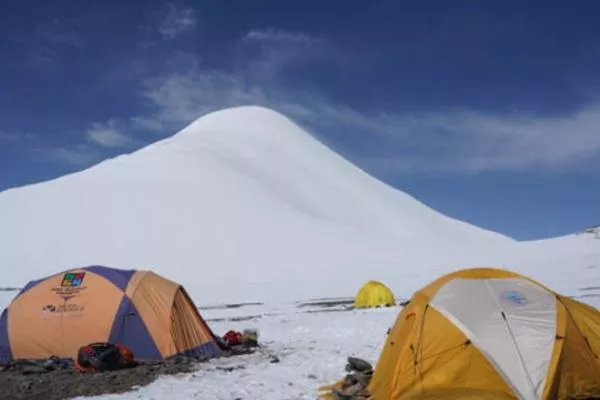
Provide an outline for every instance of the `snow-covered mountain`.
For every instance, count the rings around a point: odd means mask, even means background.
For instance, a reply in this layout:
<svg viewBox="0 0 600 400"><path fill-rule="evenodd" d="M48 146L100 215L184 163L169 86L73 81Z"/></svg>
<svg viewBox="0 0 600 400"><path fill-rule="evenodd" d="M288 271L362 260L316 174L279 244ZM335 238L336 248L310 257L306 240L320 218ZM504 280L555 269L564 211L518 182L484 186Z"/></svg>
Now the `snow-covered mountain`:
<svg viewBox="0 0 600 400"><path fill-rule="evenodd" d="M0 263L2 270L1 286L20 286L25 281L75 266L99 264L122 268L152 269L184 284L198 303L303 299L352 295L366 279L382 279L399 294L407 296L442 272L475 265L505 266L531 275L560 289L572 290L574 276L588 284L600 275L600 241L587 234L535 242L523 243L442 215L412 197L373 178L331 150L283 115L261 107L240 107L207 114L173 136L128 155L107 160L87 170L49 181L0 193ZM562 281L565 276L572 278L568 286Z"/></svg>

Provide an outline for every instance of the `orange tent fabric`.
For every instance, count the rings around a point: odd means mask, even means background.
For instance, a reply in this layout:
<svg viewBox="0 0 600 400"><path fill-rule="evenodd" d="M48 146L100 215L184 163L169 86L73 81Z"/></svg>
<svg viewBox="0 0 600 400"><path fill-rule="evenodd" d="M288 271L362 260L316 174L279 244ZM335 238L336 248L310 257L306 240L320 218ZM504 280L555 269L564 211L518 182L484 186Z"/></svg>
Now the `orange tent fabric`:
<svg viewBox="0 0 600 400"><path fill-rule="evenodd" d="M91 266L62 272L40 280L29 282L0 316L0 364L16 359L43 359L51 356L75 358L80 347L93 342L121 343L131 349L137 360L159 360L178 355L200 356L208 358L220 356L221 349L211 330L182 286L150 271L123 270L97 266Z"/></svg>

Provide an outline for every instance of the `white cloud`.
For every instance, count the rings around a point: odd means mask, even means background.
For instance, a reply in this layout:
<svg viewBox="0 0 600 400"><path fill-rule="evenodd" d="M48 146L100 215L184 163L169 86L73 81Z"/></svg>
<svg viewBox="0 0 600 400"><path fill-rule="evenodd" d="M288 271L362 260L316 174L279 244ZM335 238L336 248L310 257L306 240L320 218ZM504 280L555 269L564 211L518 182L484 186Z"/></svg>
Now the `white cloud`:
<svg viewBox="0 0 600 400"><path fill-rule="evenodd" d="M144 116L142 121L149 126L178 129L191 122L206 112L219 108L253 104L266 106L280 111L314 128L315 133L327 139L328 130L345 131L353 135L353 148L359 149L365 144L378 143L367 155L358 150L351 150L351 156L369 165L376 170L387 170L419 172L436 172L477 173L493 171L552 170L583 165L600 155L600 104L590 105L571 115L559 116L501 115L468 110L415 114L388 111L376 112L361 111L327 99L316 93L302 93L255 85L240 75L210 71L198 68L148 81L142 96L157 108L153 116Z"/></svg>
<svg viewBox="0 0 600 400"><path fill-rule="evenodd" d="M36 139L36 136L30 133L17 133L4 131L0 131L0 142L10 143L14 143L26 141L30 141Z"/></svg>
<svg viewBox="0 0 600 400"><path fill-rule="evenodd" d="M37 26L36 33L38 38L48 44L59 46L71 47L72 48L81 48L84 44L82 37L68 26L72 24L67 21L63 21L57 18L54 18L46 21Z"/></svg>
<svg viewBox="0 0 600 400"><path fill-rule="evenodd" d="M18 139L18 135L15 134L2 131L0 131L0 142L11 142L17 139Z"/></svg>
<svg viewBox="0 0 600 400"><path fill-rule="evenodd" d="M163 38L170 40L184 33L192 31L196 28L197 19L195 12L192 8L182 8L170 3L168 6L168 10L165 17L159 26L159 32Z"/></svg>
<svg viewBox="0 0 600 400"><path fill-rule="evenodd" d="M91 149L87 146L83 145L79 145L72 148L60 147L53 147L37 149L34 152L41 155L44 158L54 161L71 164L75 166L81 166L88 165L98 160L98 155Z"/></svg>
<svg viewBox="0 0 600 400"><path fill-rule="evenodd" d="M165 129L164 122L163 124L160 120L145 116L135 116L130 118L130 123L133 128L138 130L157 131L161 131Z"/></svg>
<svg viewBox="0 0 600 400"><path fill-rule="evenodd" d="M39 160L51 161L71 164L77 166L85 165L99 160L100 156L92 147L86 144L77 144L70 146L54 146L45 143L41 136L36 135L29 133L23 133L19 134L0 131L0 146L8 146L25 149L34 159Z"/></svg>
<svg viewBox="0 0 600 400"><path fill-rule="evenodd" d="M238 71L209 70L202 67L200 60L197 56L187 53L174 53L171 61L165 61L167 72L144 81L142 87L141 96L145 104L151 105L153 112L132 116L127 122L131 128L167 133L169 129L178 129L205 113L218 108L229 107L247 104L257 104L276 108L292 114L306 116L314 111L290 97L284 92L274 88L278 81L277 73L288 64L310 53L314 49L307 49L302 46L288 46L283 50L270 46L271 42L306 43L314 43L321 40L300 32L287 32L279 30L252 30L242 37L240 41L261 41L261 52L256 58L248 59L240 65Z"/></svg>
<svg viewBox="0 0 600 400"><path fill-rule="evenodd" d="M358 119L359 124L373 124L372 132L378 132L383 145L388 146L387 154L364 157L365 162L369 163L377 170L404 170L412 172L437 172L478 173L496 171L555 171L576 167L597 168L593 162L600 154L600 138L597 127L600 123L600 104L591 104L574 113L564 116L501 115L469 110L415 115L389 114L376 116L358 115L353 112L339 116Z"/></svg>
<svg viewBox="0 0 600 400"><path fill-rule="evenodd" d="M391 109L376 111L354 109L341 102L332 100L316 90L291 89L277 73L290 59L298 60L298 53L289 52L263 51L256 58L247 60L234 71L208 70L202 66L199 59L191 54L183 55L162 74L144 81L140 95L149 108L147 112L120 122L134 129L171 134L208 112L216 109L244 105L261 105L283 112L309 128L318 136L351 159L373 172L452 173L479 173L493 171L557 171L569 168L598 168L594 160L600 157L600 137L596 127L600 125L600 104L590 104L571 114L558 116L547 116L520 114L497 114L470 109L415 113L408 113ZM254 30L242 37L244 41L304 43L314 39L305 34L270 30L264 31ZM116 143L121 137L113 133L109 142ZM265 74L264 64L270 64L269 74Z"/></svg>
<svg viewBox="0 0 600 400"><path fill-rule="evenodd" d="M142 120L144 125L156 127L176 126L193 120L216 107L228 107L241 104L260 103L265 102L265 96L260 88L246 83L238 77L231 74L215 72L204 72L200 70L191 70L184 73L178 73L147 81L142 95L146 101L154 105L156 112L150 117L137 116L132 119L139 125Z"/></svg>
<svg viewBox="0 0 600 400"><path fill-rule="evenodd" d="M276 43L289 43L310 44L320 42L322 39L300 32L291 32L278 29L257 29L248 31L243 38L244 41L252 41Z"/></svg>
<svg viewBox="0 0 600 400"><path fill-rule="evenodd" d="M326 41L318 37L301 32L293 32L276 29L256 29L248 32L241 38L241 42L248 48L253 48L255 57L247 62L244 66L248 74L260 77L266 78L270 81L276 80L281 73L289 67L300 68L304 65L308 65L321 57L325 57L330 64L335 58L335 51L327 45Z"/></svg>
<svg viewBox="0 0 600 400"><path fill-rule="evenodd" d="M86 132L86 136L89 141L100 146L112 148L117 147L125 147L130 145L133 143L133 139L129 136L121 132L116 126L117 125L116 120L110 120L105 123L94 123L90 129Z"/></svg>
<svg viewBox="0 0 600 400"><path fill-rule="evenodd" d="M29 57L27 63L33 62L33 65L42 65L47 66L54 63L60 62L61 57L66 52L83 48L85 44L84 40L77 32L77 21L66 18L59 18L54 17L43 19L33 25L32 29L28 27L24 30L18 29L13 32L9 39L18 45L26 49ZM12 65L19 65L18 60L11 60Z"/></svg>

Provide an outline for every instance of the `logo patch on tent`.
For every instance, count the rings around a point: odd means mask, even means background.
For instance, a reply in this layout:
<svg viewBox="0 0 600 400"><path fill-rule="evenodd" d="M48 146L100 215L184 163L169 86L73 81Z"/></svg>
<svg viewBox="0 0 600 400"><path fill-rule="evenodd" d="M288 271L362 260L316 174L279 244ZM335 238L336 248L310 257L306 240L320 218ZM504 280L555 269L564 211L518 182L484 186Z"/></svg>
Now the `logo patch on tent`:
<svg viewBox="0 0 600 400"><path fill-rule="evenodd" d="M56 307L53 305L47 304L49 305L44 306L42 310L45 313L51 312L55 312L56 311Z"/></svg>
<svg viewBox="0 0 600 400"><path fill-rule="evenodd" d="M527 303L527 299L523 293L516 291L512 290L510 291L506 291L502 293L502 299L503 299L508 302L517 305L523 305Z"/></svg>
<svg viewBox="0 0 600 400"><path fill-rule="evenodd" d="M57 314L64 313L79 313L83 312L86 308L82 305L76 304L62 304L58 305L46 304L42 309L43 314L53 313Z"/></svg>
<svg viewBox="0 0 600 400"><path fill-rule="evenodd" d="M65 302L78 295L83 291L88 288L84 285L85 272L66 272L63 276L59 286L52 288L51 291L61 297Z"/></svg>
<svg viewBox="0 0 600 400"><path fill-rule="evenodd" d="M85 276L85 272L80 272L76 273L65 273L62 280L61 285L63 287L80 287L83 282L83 280Z"/></svg>

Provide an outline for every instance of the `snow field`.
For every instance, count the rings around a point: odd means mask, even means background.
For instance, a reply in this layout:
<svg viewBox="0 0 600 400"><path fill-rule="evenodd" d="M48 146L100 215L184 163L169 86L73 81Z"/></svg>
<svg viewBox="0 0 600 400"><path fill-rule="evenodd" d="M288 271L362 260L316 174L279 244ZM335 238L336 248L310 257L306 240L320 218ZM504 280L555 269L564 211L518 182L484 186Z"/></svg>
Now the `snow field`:
<svg viewBox="0 0 600 400"><path fill-rule="evenodd" d="M348 356L360 357L375 364L384 342L386 332L393 324L401 307L363 311L324 312L318 313L297 313L290 310L282 314L253 321L231 322L214 322L210 324L217 334L224 334L228 329L242 330L247 328L258 329L260 335L259 340L266 348L253 355L214 360L200 365L196 373L160 378L149 386L124 394L92 397L86 399L119 400L148 399L155 400L171 398L229 400L239 399L292 400L316 399L319 387L336 381L345 375L344 367ZM276 356L280 362L272 363L272 356Z"/></svg>

